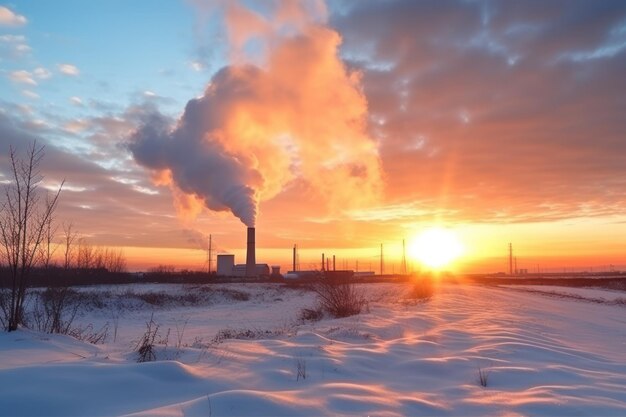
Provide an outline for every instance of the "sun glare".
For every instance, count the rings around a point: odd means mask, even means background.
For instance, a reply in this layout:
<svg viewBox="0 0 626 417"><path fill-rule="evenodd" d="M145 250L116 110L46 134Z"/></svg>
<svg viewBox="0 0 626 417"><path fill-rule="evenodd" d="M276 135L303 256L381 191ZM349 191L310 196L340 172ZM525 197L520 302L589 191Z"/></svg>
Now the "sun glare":
<svg viewBox="0 0 626 417"><path fill-rule="evenodd" d="M439 228L430 228L420 233L409 245L409 255L420 262L425 266L434 269L440 269L447 266L456 259L461 256L464 250L463 246L456 234L450 230Z"/></svg>

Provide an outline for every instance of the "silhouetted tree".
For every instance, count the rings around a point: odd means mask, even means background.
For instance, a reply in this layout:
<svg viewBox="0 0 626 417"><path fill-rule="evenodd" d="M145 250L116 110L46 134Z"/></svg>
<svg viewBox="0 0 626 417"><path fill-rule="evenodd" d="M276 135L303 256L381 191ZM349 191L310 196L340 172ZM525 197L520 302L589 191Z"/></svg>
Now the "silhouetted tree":
<svg viewBox="0 0 626 417"><path fill-rule="evenodd" d="M10 157L12 180L5 188L3 200L0 204L0 243L5 263L8 267L9 291L0 306L3 324L8 331L16 331L23 318L23 307L30 273L37 260L40 246L45 239L47 229L51 223L63 183L56 192L42 201L38 186L44 178L39 171L39 166L44 155L44 147L33 142L27 150L26 156L22 159L19 158L14 148L10 148Z"/></svg>
<svg viewBox="0 0 626 417"><path fill-rule="evenodd" d="M78 233L72 230L74 225L71 222L67 224L63 223L63 234L64 256L64 262L63 267L67 270L71 268L74 255L74 242L78 237Z"/></svg>

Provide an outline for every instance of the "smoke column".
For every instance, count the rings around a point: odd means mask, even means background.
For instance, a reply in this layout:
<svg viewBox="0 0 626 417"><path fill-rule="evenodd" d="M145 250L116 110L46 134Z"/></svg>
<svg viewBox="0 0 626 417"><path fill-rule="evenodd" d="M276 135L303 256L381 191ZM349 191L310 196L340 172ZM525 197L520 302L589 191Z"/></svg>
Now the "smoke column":
<svg viewBox="0 0 626 417"><path fill-rule="evenodd" d="M367 104L360 88L360 74L348 71L338 55L341 39L339 34L325 25L327 19L325 5L319 1L298 1L266 2L268 9L260 11L248 9L236 1L212 2L212 11L222 16L229 42L229 64L217 72L209 82L202 96L189 100L178 121L172 121L157 112L150 115L130 138L129 148L138 163L152 170L156 176L171 185L175 199L191 198L210 210L229 210L249 227L254 227L259 202L274 197L291 181L297 178L303 179L319 192L324 191L324 202L331 208L352 208L377 197L382 186L377 145L366 133ZM252 48L255 52L252 57L246 51Z"/></svg>

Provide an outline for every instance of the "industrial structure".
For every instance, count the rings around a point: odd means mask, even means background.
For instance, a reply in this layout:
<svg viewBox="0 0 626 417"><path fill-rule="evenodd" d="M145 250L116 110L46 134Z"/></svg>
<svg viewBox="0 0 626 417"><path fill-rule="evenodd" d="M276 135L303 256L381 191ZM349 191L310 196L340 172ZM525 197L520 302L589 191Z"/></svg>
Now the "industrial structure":
<svg viewBox="0 0 626 417"><path fill-rule="evenodd" d="M301 269L299 259L299 248L297 244L292 245L292 270L282 274L278 265L271 265L256 262L256 231L254 227L247 227L246 262L235 264L235 254L218 254L216 273L219 277L256 278L262 277L269 278L299 279L334 278L342 277L347 278L372 276L376 274L370 266L369 270L359 271L359 264L357 259L355 270L349 269L344 259L342 269L337 269L337 259L335 255L321 254L321 263L319 269ZM380 245L380 274L384 274L383 245ZM403 251L402 270L406 274L406 260L403 240ZM209 236L209 248L212 248L211 241ZM211 262L208 267L211 268Z"/></svg>
<svg viewBox="0 0 626 417"><path fill-rule="evenodd" d="M270 269L269 265L264 263L256 264L255 231L255 227L248 227L247 232L247 241L246 264L235 264L235 255L231 254L221 254L217 255L217 275L228 277L242 277L255 278L263 276L270 276ZM272 274L280 275L280 267L272 267Z"/></svg>

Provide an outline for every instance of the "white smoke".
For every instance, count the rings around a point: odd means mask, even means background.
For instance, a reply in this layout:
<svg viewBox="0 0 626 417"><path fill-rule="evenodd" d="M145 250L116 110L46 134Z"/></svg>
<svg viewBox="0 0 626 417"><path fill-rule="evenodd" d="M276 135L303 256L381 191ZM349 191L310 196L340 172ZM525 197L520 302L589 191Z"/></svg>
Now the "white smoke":
<svg viewBox="0 0 626 417"><path fill-rule="evenodd" d="M129 146L137 162L167 178L177 194L190 195L211 210L229 210L250 227L254 226L258 202L276 196L293 179L302 178L319 192L333 183L332 192L324 193L324 202L333 207L349 208L374 198L381 189L380 168L377 146L366 132L367 103L361 91L359 74L348 71L337 54L341 39L338 33L319 22L324 10L318 1L278 1L276 9L268 15L261 15L235 2L226 2L224 13L232 46L232 63L215 74L201 97L189 101L180 119L174 124L155 112L133 135ZM250 39L263 43L264 63L255 65L245 61L245 46ZM313 20L306 17L313 4L320 12Z"/></svg>

